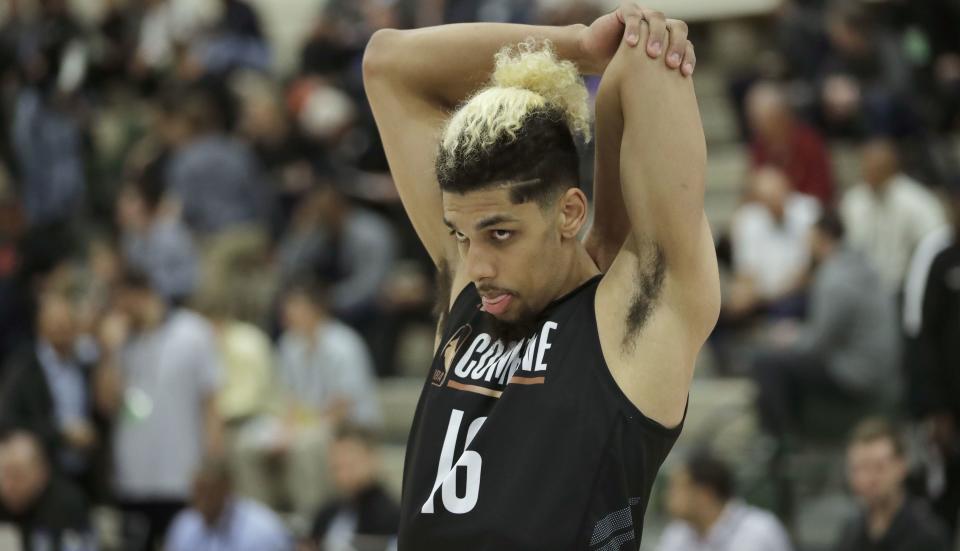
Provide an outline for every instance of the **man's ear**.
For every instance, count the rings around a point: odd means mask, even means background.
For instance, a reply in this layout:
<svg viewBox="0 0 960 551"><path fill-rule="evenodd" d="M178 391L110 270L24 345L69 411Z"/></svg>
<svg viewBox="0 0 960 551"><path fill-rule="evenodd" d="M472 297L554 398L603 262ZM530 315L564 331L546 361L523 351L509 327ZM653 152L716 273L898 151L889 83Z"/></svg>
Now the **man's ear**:
<svg viewBox="0 0 960 551"><path fill-rule="evenodd" d="M588 209L588 202L586 197L582 191L575 186L566 190L558 199L559 207L557 215L558 217L558 226L562 236L565 239L576 239L587 219Z"/></svg>

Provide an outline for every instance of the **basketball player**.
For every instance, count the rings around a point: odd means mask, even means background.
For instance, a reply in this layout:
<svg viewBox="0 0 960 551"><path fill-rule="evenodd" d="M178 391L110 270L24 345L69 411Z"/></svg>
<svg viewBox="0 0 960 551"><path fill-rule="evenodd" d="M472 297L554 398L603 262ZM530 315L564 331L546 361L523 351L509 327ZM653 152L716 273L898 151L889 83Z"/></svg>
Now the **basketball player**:
<svg viewBox="0 0 960 551"><path fill-rule="evenodd" d="M444 305L437 331L436 355L417 407L406 456L399 545L402 550L498 550L637 549L653 478L680 432L695 360L719 313L719 281L712 237L704 213L705 142L691 78L695 60L684 23L628 2L589 26L541 27L500 24L461 24L406 31L382 30L372 37L364 59L365 84L398 189L411 220L439 270ZM595 223L584 241L579 240L590 207L577 185L578 166L574 135L589 136L587 92L578 73L603 74L596 105Z"/></svg>

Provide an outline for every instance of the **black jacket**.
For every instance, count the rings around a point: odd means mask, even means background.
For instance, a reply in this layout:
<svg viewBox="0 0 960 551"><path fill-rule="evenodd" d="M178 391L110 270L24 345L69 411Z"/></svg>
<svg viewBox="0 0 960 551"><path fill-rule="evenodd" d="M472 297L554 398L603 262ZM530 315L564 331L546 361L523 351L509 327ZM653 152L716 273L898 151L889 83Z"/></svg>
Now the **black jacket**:
<svg viewBox="0 0 960 551"><path fill-rule="evenodd" d="M46 540L49 545L42 548L51 551L59 551L67 540L91 541L91 527L88 503L79 490L68 480L54 476L34 504L28 511L18 514L11 513L0 500L0 525L13 525L19 531L25 551L34 551L32 545L34 541ZM93 548L89 546L81 548Z"/></svg>
<svg viewBox="0 0 960 551"><path fill-rule="evenodd" d="M951 551L946 530L924 502L908 498L896 514L886 534L876 542L868 536L865 518L861 515L849 523L844 530L840 542L834 551Z"/></svg>
<svg viewBox="0 0 960 551"><path fill-rule="evenodd" d="M955 243L935 256L930 269L923 302L923 318L920 340L919 379L928 400L929 413L950 413L960 422L960 402L957 398L960 393L960 310L960 243Z"/></svg>
<svg viewBox="0 0 960 551"><path fill-rule="evenodd" d="M393 536L397 534L400 516L399 505L388 495L380 484L375 484L362 492L353 500L338 500L322 508L315 520L312 532L315 541L322 541L335 517L343 511L353 511L357 516L356 534L367 536Z"/></svg>
<svg viewBox="0 0 960 551"><path fill-rule="evenodd" d="M36 352L36 347L32 344L21 349L5 367L4 381L0 381L0 435L13 430L23 430L31 433L41 441L55 470L59 470L58 455L66 446L56 415L54 398L45 373ZM99 441L98 446L85 455L86 467L80 472L67 473L89 496L99 499L104 490L106 454L105 440L110 424L93 410L91 398L88 402L87 417L96 430ZM88 392L91 384L89 378L92 371L81 366L85 374Z"/></svg>
<svg viewBox="0 0 960 551"><path fill-rule="evenodd" d="M63 444L55 413L54 399L44 371L37 356L36 347L31 345L24 347L16 353L4 369L5 377L0 386L0 433L12 430L24 430L30 432L40 439L49 453L62 448Z"/></svg>

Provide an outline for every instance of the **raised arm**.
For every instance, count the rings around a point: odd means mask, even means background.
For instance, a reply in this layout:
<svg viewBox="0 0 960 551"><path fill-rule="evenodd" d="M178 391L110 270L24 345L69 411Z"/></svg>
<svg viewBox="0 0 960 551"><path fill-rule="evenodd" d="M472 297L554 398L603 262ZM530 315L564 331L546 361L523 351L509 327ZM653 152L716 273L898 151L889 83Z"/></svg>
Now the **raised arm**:
<svg viewBox="0 0 960 551"><path fill-rule="evenodd" d="M624 3L619 9L599 18L588 27L581 25L554 27L480 23L448 25L407 31L383 30L376 33L368 45L364 59L364 79L367 95L379 128L393 176L402 200L418 234L435 263L453 263L457 256L456 246L442 220L439 188L434 171L434 163L440 132L449 112L487 81L493 68L494 54L505 45L518 43L529 37L551 40L558 56L574 62L583 74L600 74L612 58L624 36L630 47L639 44L640 10L634 3Z"/></svg>
<svg viewBox="0 0 960 551"><path fill-rule="evenodd" d="M623 207L617 212L611 199L617 191L606 186L604 197L597 197L597 207L608 200L613 217L606 235L619 237L622 244L597 291L596 310L604 356L616 381L630 400L647 416L665 426L675 426L682 419L697 354L716 322L719 309L719 277L711 232L703 210L705 186L706 147L688 63L694 63L684 55L681 72L668 70L670 50L662 51L658 59L622 43L604 73L598 94L598 176L605 175L596 185L605 186L617 178ZM668 35L678 32L685 37L687 28L677 21L670 30L661 13L644 10L639 42L668 44Z"/></svg>
<svg viewBox="0 0 960 551"><path fill-rule="evenodd" d="M593 222L584 243L589 253L602 272L607 272L630 232L631 225L621 188L620 168L620 151L624 128L623 114L618 93L600 93L596 99L594 187L593 199L594 215ZM665 20L668 31L667 37L649 36L645 45L648 56L655 58L662 55L653 42L660 41L667 67L679 70L686 77L692 76L696 63L693 46L687 39L686 24L680 20ZM631 14L639 33L641 8L634 7L635 12ZM618 77L612 75L604 77L604 82L608 83Z"/></svg>
<svg viewBox="0 0 960 551"><path fill-rule="evenodd" d="M685 73L666 70L663 64L635 49L622 45L605 71L598 96L598 123L603 122L615 130L598 137L598 146L607 157L604 166L618 166L623 205L629 228L618 258L623 257L621 278L635 282L637 269L660 282L650 287L649 305L665 303L681 315L695 339L705 338L714 325L719 304L719 286L713 241L703 207L704 203L706 167L706 146L692 80ZM641 26L641 42L653 35L656 41L667 42L668 22L653 11L653 16ZM683 26L675 28L685 36L687 30ZM619 148L616 142L618 129L620 137Z"/></svg>

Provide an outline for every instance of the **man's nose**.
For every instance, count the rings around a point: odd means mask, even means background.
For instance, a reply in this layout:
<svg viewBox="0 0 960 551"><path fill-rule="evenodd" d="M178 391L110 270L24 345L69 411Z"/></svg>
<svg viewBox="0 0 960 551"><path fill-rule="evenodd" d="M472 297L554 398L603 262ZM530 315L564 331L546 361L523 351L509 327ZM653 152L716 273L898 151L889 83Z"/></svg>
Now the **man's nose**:
<svg viewBox="0 0 960 551"><path fill-rule="evenodd" d="M466 264L467 274L471 281L477 282L485 280L492 279L496 276L496 269L495 260L493 256L479 247L471 247L468 251L466 257Z"/></svg>

